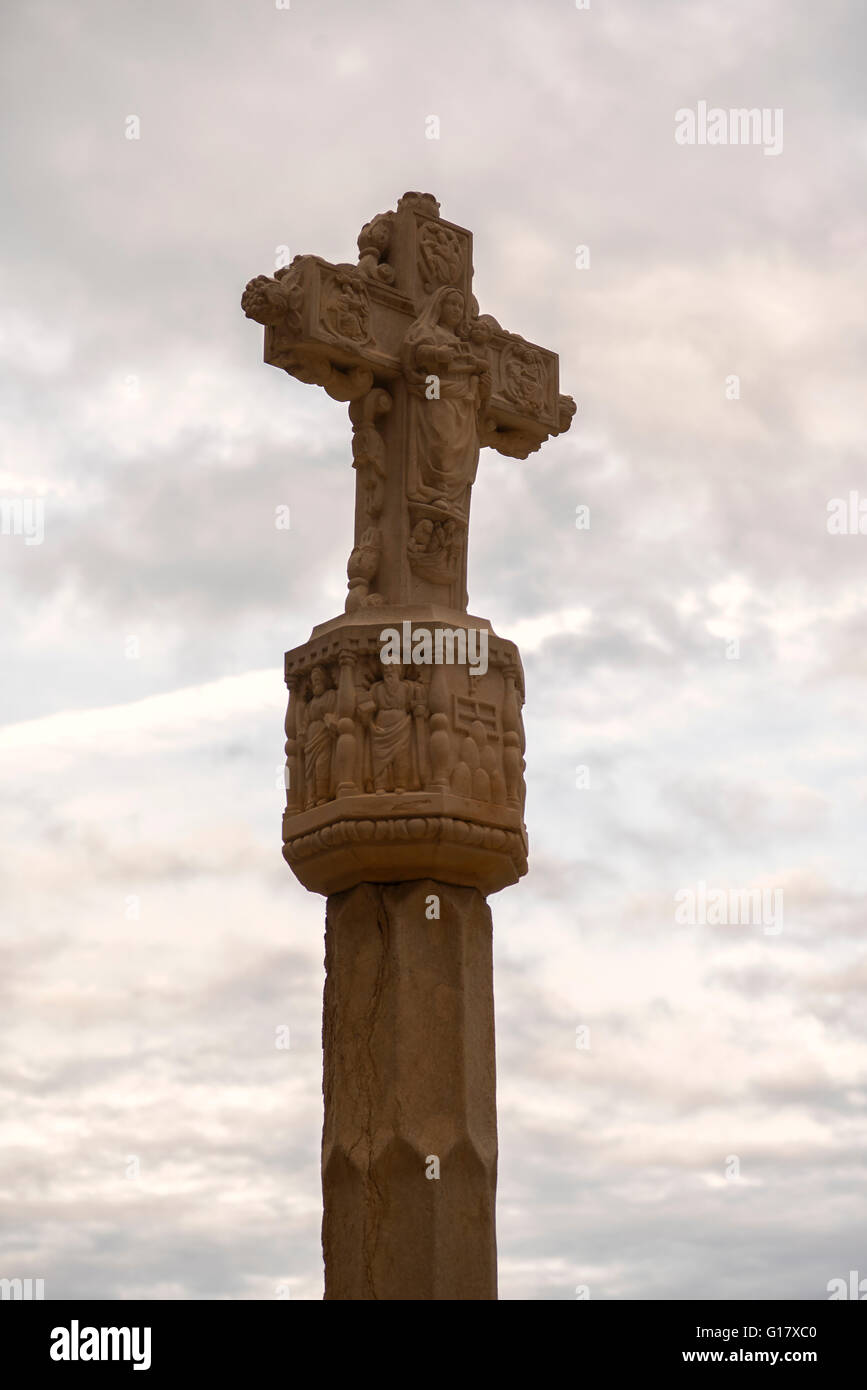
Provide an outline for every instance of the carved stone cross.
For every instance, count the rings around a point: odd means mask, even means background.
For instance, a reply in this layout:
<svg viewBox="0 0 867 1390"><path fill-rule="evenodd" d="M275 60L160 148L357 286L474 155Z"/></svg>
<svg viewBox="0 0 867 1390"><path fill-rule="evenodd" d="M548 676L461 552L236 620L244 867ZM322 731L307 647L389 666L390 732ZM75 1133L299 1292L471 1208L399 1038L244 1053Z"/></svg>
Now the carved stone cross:
<svg viewBox="0 0 867 1390"><path fill-rule="evenodd" d="M347 610L386 604L431 603L466 612L466 565L470 495L482 446L524 459L548 438L568 429L576 405L558 392L558 356L502 329L494 317L480 314L472 290L472 233L439 218L439 205L431 195L410 192L401 197L395 212L380 213L364 226L358 238L358 265L333 265L313 255L300 255L272 278L260 276L250 282L241 301L246 315L266 326L265 360L303 381L318 384L337 400L348 401L353 430L352 454L357 476L354 549L349 560Z"/></svg>
<svg viewBox="0 0 867 1390"><path fill-rule="evenodd" d="M406 193L394 212L379 213L361 229L357 265L329 263L310 254L248 284L241 301L246 315L265 325L265 360L349 403L356 484L355 528L345 612L316 626L308 642L287 652L285 859L303 885L327 896L324 1023L323 1241L327 1299L496 1299L495 1191L497 1158L491 917L485 896L517 881L528 866L524 803L523 673L517 648L467 612L466 571L470 498L482 446L522 459L570 425L576 405L559 391L557 356L480 315L472 290L472 234L443 220L431 194ZM384 632L403 633L404 651L397 664L386 652ZM467 658L484 645L485 662Z"/></svg>

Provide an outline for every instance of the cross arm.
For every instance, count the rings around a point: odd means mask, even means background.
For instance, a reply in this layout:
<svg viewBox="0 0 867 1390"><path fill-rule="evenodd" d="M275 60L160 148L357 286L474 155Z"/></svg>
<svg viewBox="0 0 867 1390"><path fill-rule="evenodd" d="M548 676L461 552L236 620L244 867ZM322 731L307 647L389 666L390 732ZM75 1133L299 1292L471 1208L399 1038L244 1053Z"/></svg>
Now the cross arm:
<svg viewBox="0 0 867 1390"><path fill-rule="evenodd" d="M413 321L413 304L384 280L365 273L363 267L330 263L314 255L300 255L272 277L260 275L249 282L240 301L247 317L265 325L265 362L282 368L301 381L322 386L332 398L345 402L361 398L372 388L375 378L389 380L400 373L399 348L403 328Z"/></svg>
<svg viewBox="0 0 867 1390"><path fill-rule="evenodd" d="M508 456L525 458L551 437L567 431L576 410L574 399L559 392L559 360L557 354L504 330L493 316L481 313L472 291L472 234L440 218L439 205L431 195L411 192L399 199L396 212L377 214L358 234L358 264L332 264L315 255L301 255L271 276L258 276L249 282L241 299L245 315L265 326L265 360L304 382L321 385L331 397L343 401L359 401L374 385L387 387L403 373L401 349L409 329L427 310L433 295L450 285L462 296L466 316L458 332L471 346L475 357L490 364L480 375L479 443ZM435 377L439 368L432 358L425 368Z"/></svg>
<svg viewBox="0 0 867 1390"><path fill-rule="evenodd" d="M538 450L547 439L568 431L577 408L573 397L559 393L559 359L557 354L502 329L492 315L480 315L470 322L470 337L480 345L486 347L491 361L491 392L480 430L480 443L510 457L524 458Z"/></svg>

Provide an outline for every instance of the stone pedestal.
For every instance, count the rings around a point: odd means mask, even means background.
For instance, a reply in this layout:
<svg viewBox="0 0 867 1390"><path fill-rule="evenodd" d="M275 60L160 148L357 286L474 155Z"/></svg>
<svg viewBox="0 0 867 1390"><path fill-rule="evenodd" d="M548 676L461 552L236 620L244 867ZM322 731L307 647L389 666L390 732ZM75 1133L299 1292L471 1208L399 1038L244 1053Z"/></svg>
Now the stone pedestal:
<svg viewBox="0 0 867 1390"><path fill-rule="evenodd" d="M480 892L425 879L393 885L365 884L328 897L323 1037L325 1117L322 1155L326 1300L491 1300L497 1297L495 1219L497 1144L496 1128L491 913Z"/></svg>

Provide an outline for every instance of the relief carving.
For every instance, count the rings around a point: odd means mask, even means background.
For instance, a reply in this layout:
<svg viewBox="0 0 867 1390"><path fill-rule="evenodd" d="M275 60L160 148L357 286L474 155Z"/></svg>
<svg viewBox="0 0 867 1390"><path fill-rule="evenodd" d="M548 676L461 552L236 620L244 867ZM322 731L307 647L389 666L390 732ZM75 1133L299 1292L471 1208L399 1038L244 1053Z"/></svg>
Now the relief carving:
<svg viewBox="0 0 867 1390"><path fill-rule="evenodd" d="M386 413L392 408L392 397L383 389L370 390L363 398L352 402L349 413L353 427L352 446L353 468L357 469L359 485L362 493L364 513L369 520L374 521L381 515L383 505L387 472L385 443L374 422L378 416Z"/></svg>
<svg viewBox="0 0 867 1390"><path fill-rule="evenodd" d="M324 667L316 665L309 676L310 696L301 709L299 739L303 752L305 787L305 805L307 809L328 802L334 795L332 756L338 733L337 704L337 692L331 684L329 674Z"/></svg>
<svg viewBox="0 0 867 1390"><path fill-rule="evenodd" d="M363 280L354 267L338 268L323 283L321 306L321 319L324 326L335 338L344 340L355 346L364 345L371 341L369 300Z"/></svg>
<svg viewBox="0 0 867 1390"><path fill-rule="evenodd" d="M286 762L284 779L286 790L286 810L291 814L296 814L303 809L302 790L299 756L299 744L297 736L299 693L299 679L293 676L288 679L289 697L284 726L286 738L285 747Z"/></svg>
<svg viewBox="0 0 867 1390"><path fill-rule="evenodd" d="M364 510L368 517L375 520L381 515L384 499L386 473L386 451L382 437L372 424L360 424L353 430L352 447L353 467L359 471Z"/></svg>
<svg viewBox="0 0 867 1390"><path fill-rule="evenodd" d="M547 376L545 359L539 351L519 339L512 339L503 352L501 360L502 396L527 413L535 416L544 410L547 393Z"/></svg>
<svg viewBox="0 0 867 1390"><path fill-rule="evenodd" d="M375 527L369 527L362 533L358 545L353 548L347 564L347 572L349 581L347 597L345 603L345 612L351 612L361 608L381 606L384 601L381 593L371 592L370 586L378 570L381 557L381 534Z"/></svg>
<svg viewBox="0 0 867 1390"><path fill-rule="evenodd" d="M357 240L357 244L359 252L358 267L359 272L369 278L391 286L395 279L395 271L385 258L390 245L395 214L391 211L376 216L362 228Z"/></svg>
<svg viewBox="0 0 867 1390"><path fill-rule="evenodd" d="M380 660L380 630L374 622L361 633L348 627L346 638L318 639L301 666L287 669L290 698L286 719L287 814L284 820L284 855L292 863L311 861L301 878L310 888L333 890L332 856L337 846L366 843L388 845L435 841L453 846L448 862L461 865L461 847L478 846L494 853L482 871L500 887L526 869L526 834L523 827L523 685L516 653L509 643L493 647L487 670L475 676L464 663L396 664ZM425 860L408 851L405 874L423 873ZM396 866L388 858L370 863L372 872L389 871Z"/></svg>
<svg viewBox="0 0 867 1390"><path fill-rule="evenodd" d="M507 804L524 809L525 787L523 775L525 767L523 756L525 748L525 738L520 706L521 699L517 687L518 668L506 666L503 672L505 687L502 713L504 750L503 755L506 798Z"/></svg>
<svg viewBox="0 0 867 1390"><path fill-rule="evenodd" d="M411 500L429 503L448 513L467 517L470 489L475 480L480 449L479 416L490 394L491 380L488 360L471 344L463 294L455 287L445 286L433 293L403 340L402 361L410 399L409 460L408 494ZM429 378L435 378L435 391L431 395Z"/></svg>
<svg viewBox="0 0 867 1390"><path fill-rule="evenodd" d="M498 716L496 704L469 696L465 697L455 693L454 698L453 726L457 737L463 732L458 760L451 776L451 788L455 793L499 805L506 804L506 783L502 767Z"/></svg>
<svg viewBox="0 0 867 1390"><path fill-rule="evenodd" d="M452 583L457 573L463 548L466 542L466 528L456 518L448 517L442 519L436 510L417 506L410 508L411 531L407 546L409 564L414 574L429 583L439 586L446 586Z"/></svg>
<svg viewBox="0 0 867 1390"><path fill-rule="evenodd" d="M296 257L291 265L277 270L273 277L262 275L253 278L247 285L242 295L241 305L246 317L266 326L282 326L289 335L297 337L302 335L302 315L304 300L304 292L301 274L304 257Z"/></svg>
<svg viewBox="0 0 867 1390"><path fill-rule="evenodd" d="M426 710L423 687L420 682L405 679L403 666L391 664L382 667L382 678L373 683L366 698L359 702L358 713L369 732L373 790L378 794L420 789L424 773L425 752L423 738Z"/></svg>
<svg viewBox="0 0 867 1390"><path fill-rule="evenodd" d="M421 224L418 234L418 264L424 290L428 295L441 286L456 283L460 278L464 250L461 238L449 227L437 221Z"/></svg>

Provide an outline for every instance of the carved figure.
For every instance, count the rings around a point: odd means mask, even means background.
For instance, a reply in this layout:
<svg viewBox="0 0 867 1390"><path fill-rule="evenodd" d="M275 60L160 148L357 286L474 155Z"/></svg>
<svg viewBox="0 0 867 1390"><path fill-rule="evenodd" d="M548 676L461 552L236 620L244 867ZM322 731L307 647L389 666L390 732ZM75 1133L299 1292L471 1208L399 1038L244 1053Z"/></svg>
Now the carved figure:
<svg viewBox="0 0 867 1390"><path fill-rule="evenodd" d="M310 674L311 697L303 707L301 737L303 742L306 788L306 808L326 803L332 796L331 777L332 753L338 731L336 714L337 692L330 684L327 673L323 667L315 666Z"/></svg>
<svg viewBox="0 0 867 1390"><path fill-rule="evenodd" d="M464 300L461 291L447 285L434 293L407 333L403 345L402 358L410 396L410 497L465 516L468 512L470 488L475 479L480 449L478 415L490 393L491 380L487 361L469 345ZM429 399L426 389L429 375L437 378L439 395Z"/></svg>
<svg viewBox="0 0 867 1390"><path fill-rule="evenodd" d="M336 271L331 284L325 295L322 311L323 322L334 335L347 339L357 344L363 344L369 341L369 304L364 286L354 269L345 271Z"/></svg>
<svg viewBox="0 0 867 1390"><path fill-rule="evenodd" d="M455 519L449 517L444 520L423 518L415 523L407 547L411 567L416 574L434 584L446 585L454 579L464 530Z"/></svg>
<svg viewBox="0 0 867 1390"><path fill-rule="evenodd" d="M398 793L419 788L418 754L413 745L413 720L424 713L423 689L419 683L403 679L403 666L393 664L384 666L382 679L372 685L367 698L359 703L359 714L370 730L372 772L375 792L382 794L392 790Z"/></svg>
<svg viewBox="0 0 867 1390"><path fill-rule="evenodd" d="M420 230L418 240L419 263L425 292L430 293L439 286L455 283L460 277L462 254L461 240L453 230L437 221L424 224Z"/></svg>
<svg viewBox="0 0 867 1390"><path fill-rule="evenodd" d="M394 212L386 212L376 216L362 228L357 240L357 244L359 252L358 267L359 272L371 279L390 285L394 283L395 275L394 269L384 259L390 243L394 217Z"/></svg>
<svg viewBox="0 0 867 1390"><path fill-rule="evenodd" d="M349 580L349 590L345 603L345 611L350 612L359 608L381 606L383 602L382 594L370 592L369 586L377 571L381 554L381 535L375 528L368 528L361 536L359 545L353 548L347 564L347 572Z"/></svg>
<svg viewBox="0 0 867 1390"><path fill-rule="evenodd" d="M544 409L546 389L545 363L540 353L525 343L515 339L504 352L502 367L503 379L503 395L528 413L535 414Z"/></svg>

